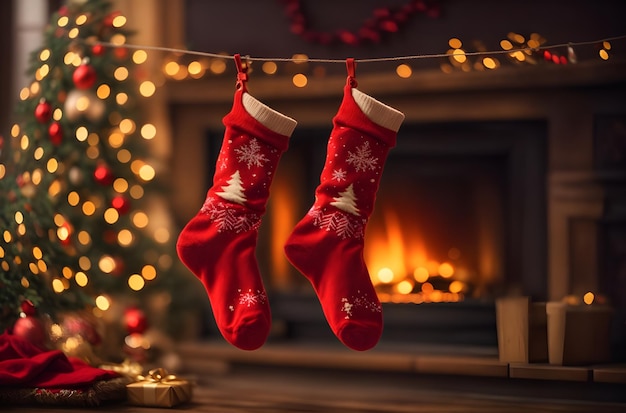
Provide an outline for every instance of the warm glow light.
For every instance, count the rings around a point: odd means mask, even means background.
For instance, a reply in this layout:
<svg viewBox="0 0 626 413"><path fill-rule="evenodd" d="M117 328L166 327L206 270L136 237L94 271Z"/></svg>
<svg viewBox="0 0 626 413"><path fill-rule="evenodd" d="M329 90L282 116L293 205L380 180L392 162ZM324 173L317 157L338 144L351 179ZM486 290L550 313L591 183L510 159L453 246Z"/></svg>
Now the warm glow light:
<svg viewBox="0 0 626 413"><path fill-rule="evenodd" d="M607 51L605 49L601 49L599 52L599 54L600 58L604 60L608 60L609 59L609 55Z"/></svg>
<svg viewBox="0 0 626 413"><path fill-rule="evenodd" d="M442 276L444 278L450 278L454 273L454 269L452 265L450 263L444 262L439 265L438 270L438 274Z"/></svg>
<svg viewBox="0 0 626 413"><path fill-rule="evenodd" d="M119 193L123 193L127 191L128 189L128 182L123 178L118 178L114 181L113 186L114 190Z"/></svg>
<svg viewBox="0 0 626 413"><path fill-rule="evenodd" d="M88 284L88 280L89 281L87 276L84 272L80 271L75 274L74 279L77 284L82 287L84 287Z"/></svg>
<svg viewBox="0 0 626 413"><path fill-rule="evenodd" d="M132 198L137 200L142 198L144 194L143 186L139 185L134 185L130 188L129 192Z"/></svg>
<svg viewBox="0 0 626 413"><path fill-rule="evenodd" d="M193 76L198 75L202 72L202 66L200 62L196 61L193 61L188 64L187 69L188 73Z"/></svg>
<svg viewBox="0 0 626 413"><path fill-rule="evenodd" d="M110 305L108 298L102 295L96 297L95 303L98 308L103 311L105 311L109 309Z"/></svg>
<svg viewBox="0 0 626 413"><path fill-rule="evenodd" d="M156 87L154 83L148 80L146 80L140 84L139 89L140 94L145 97L149 97L153 95L156 91Z"/></svg>
<svg viewBox="0 0 626 413"><path fill-rule="evenodd" d="M109 224L113 224L116 223L119 219L119 212L114 208L108 208L104 213L104 217L105 221Z"/></svg>
<svg viewBox="0 0 626 413"><path fill-rule="evenodd" d="M112 24L113 27L119 28L125 25L126 23L126 17L121 15L118 15L113 19Z"/></svg>
<svg viewBox="0 0 626 413"><path fill-rule="evenodd" d="M57 24L60 27L65 27L69 22L69 18L66 16L62 16L58 19Z"/></svg>
<svg viewBox="0 0 626 413"><path fill-rule="evenodd" d="M129 246L133 241L133 234L127 229L124 229L120 230L117 237L118 241L118 243L122 246Z"/></svg>
<svg viewBox="0 0 626 413"><path fill-rule="evenodd" d="M180 66L177 62L173 61L167 62L164 68L164 72L169 76L175 76L178 72L180 70Z"/></svg>
<svg viewBox="0 0 626 413"><path fill-rule="evenodd" d="M156 135L156 127L152 124L147 124L143 125L141 129L141 135L144 139L148 140L153 139Z"/></svg>
<svg viewBox="0 0 626 413"><path fill-rule="evenodd" d="M276 73L277 71L277 67L276 63L269 61L268 62L264 62L262 66L262 70L265 74L270 75L272 75Z"/></svg>
<svg viewBox="0 0 626 413"><path fill-rule="evenodd" d="M75 136L77 140L81 141L81 142L86 140L89 134L89 133L86 127L82 126L81 126L76 129Z"/></svg>
<svg viewBox="0 0 626 413"><path fill-rule="evenodd" d="M116 97L116 103L121 106L125 104L128 100L128 96L126 93L120 92L121 93L117 93L115 99Z"/></svg>
<svg viewBox="0 0 626 413"><path fill-rule="evenodd" d="M511 50L513 47L512 43L508 40L505 39L500 42L500 46L501 46L503 50Z"/></svg>
<svg viewBox="0 0 626 413"><path fill-rule="evenodd" d="M151 165L145 164L139 168L139 177L145 181L149 181L153 179L155 177L156 173L154 169Z"/></svg>
<svg viewBox="0 0 626 413"><path fill-rule="evenodd" d="M464 63L467 59L466 54L465 56L465 51L461 49L455 49L452 54L453 54L453 59L459 63Z"/></svg>
<svg viewBox="0 0 626 413"><path fill-rule="evenodd" d="M91 260L86 256L81 256L79 259L79 265L82 270L87 271L90 269L91 269Z"/></svg>
<svg viewBox="0 0 626 413"><path fill-rule="evenodd" d="M91 237L87 231L80 231L78 235L79 244L87 246L91 241Z"/></svg>
<svg viewBox="0 0 626 413"><path fill-rule="evenodd" d="M121 149L117 154L117 159L122 163L128 163L131 159L131 152L126 149Z"/></svg>
<svg viewBox="0 0 626 413"><path fill-rule="evenodd" d="M65 289L64 284L61 279L55 278L52 282L52 287L54 291L54 292L59 293L63 292Z"/></svg>
<svg viewBox="0 0 626 413"><path fill-rule="evenodd" d="M84 14L78 15L75 21L77 25L82 25L87 22L87 16Z"/></svg>
<svg viewBox="0 0 626 413"><path fill-rule="evenodd" d="M125 43L126 39L126 37L122 34L118 34L120 33L113 35L110 40L111 43L117 46L123 45Z"/></svg>
<svg viewBox="0 0 626 413"><path fill-rule="evenodd" d="M413 273L414 278L417 282L422 283L426 282L429 278L429 271L424 267L419 267L414 270L414 275Z"/></svg>
<svg viewBox="0 0 626 413"><path fill-rule="evenodd" d="M148 225L149 221L149 219L146 213L139 211L135 213L134 213L132 217L132 221L134 225L138 228L144 228Z"/></svg>
<svg viewBox="0 0 626 413"><path fill-rule="evenodd" d="M303 74L301 73L297 73L299 74L294 75L292 79L294 86L301 88L306 86L308 82L308 81L307 77Z"/></svg>
<svg viewBox="0 0 626 413"><path fill-rule="evenodd" d="M29 146L29 140L28 136L25 135L24 134L20 140L20 148L25 151Z"/></svg>
<svg viewBox="0 0 626 413"><path fill-rule="evenodd" d="M115 261L111 256L105 255L100 258L98 265L100 270L105 273L110 273L114 271L116 267L116 265Z"/></svg>
<svg viewBox="0 0 626 413"><path fill-rule="evenodd" d="M170 233L168 229L164 228L159 228L155 231L154 236L154 240L160 243L165 243L169 241L170 237Z"/></svg>
<svg viewBox="0 0 626 413"><path fill-rule="evenodd" d="M583 300L585 304L590 305L592 304L595 298L595 296L592 292L588 292L583 296Z"/></svg>
<svg viewBox="0 0 626 413"><path fill-rule="evenodd" d="M383 268L378 271L377 276L381 283L389 283L393 281L394 275L393 271L389 268Z"/></svg>
<svg viewBox="0 0 626 413"><path fill-rule="evenodd" d="M217 75L224 73L226 69L226 64L224 60L222 59L215 59L211 61L209 68L209 70L213 73Z"/></svg>
<svg viewBox="0 0 626 413"><path fill-rule="evenodd" d="M451 38L448 43L450 47L454 49L458 49L462 47L462 41L457 38Z"/></svg>
<svg viewBox="0 0 626 413"><path fill-rule="evenodd" d="M96 94L99 98L103 100L109 97L111 91L110 87L106 84L101 84L97 89Z"/></svg>
<svg viewBox="0 0 626 413"><path fill-rule="evenodd" d="M90 201L86 201L82 206L82 210L84 215L89 216L93 215L95 213L96 207L94 203Z"/></svg>
<svg viewBox="0 0 626 413"><path fill-rule="evenodd" d="M412 73L412 71L411 67L406 64L401 64L397 66L396 71L397 75L402 78L407 78L411 77Z"/></svg>
<svg viewBox="0 0 626 413"><path fill-rule="evenodd" d="M39 147L34 151L33 156L35 160L39 160L43 157L44 153L44 149L41 147Z"/></svg>
<svg viewBox="0 0 626 413"><path fill-rule="evenodd" d="M141 275L142 275L145 280L152 280L156 278L157 273L155 267L151 265L145 265L142 269Z"/></svg>
<svg viewBox="0 0 626 413"><path fill-rule="evenodd" d="M434 288L432 284L428 282L422 284L421 289L423 293L428 294L433 292L434 290Z"/></svg>
<svg viewBox="0 0 626 413"><path fill-rule="evenodd" d="M114 74L115 79L119 81L123 81L127 79L129 74L129 72L127 68L122 66L115 69Z"/></svg>
<svg viewBox="0 0 626 413"><path fill-rule="evenodd" d="M134 121L128 118L124 119L120 122L119 127L120 131L125 134L129 134L133 133L135 129L135 125Z"/></svg>
<svg viewBox="0 0 626 413"><path fill-rule="evenodd" d="M404 280L396 285L396 289L398 293L403 294L408 294L412 292L413 288L413 284L409 281L408 280Z"/></svg>
<svg viewBox="0 0 626 413"><path fill-rule="evenodd" d="M449 286L449 291L452 293L459 293L463 290L464 286L465 285L461 282L456 280L454 281L452 281Z"/></svg>
<svg viewBox="0 0 626 413"><path fill-rule="evenodd" d="M128 282L129 287L134 291L138 291L142 289L145 285L145 281L143 277L137 274L134 274L129 277Z"/></svg>
<svg viewBox="0 0 626 413"><path fill-rule="evenodd" d="M73 28L68 32L68 36L71 40L72 39L76 38L79 34L79 29L77 28Z"/></svg>
<svg viewBox="0 0 626 413"><path fill-rule="evenodd" d="M122 146L124 142L124 136L122 133L118 132L114 132L109 135L109 136L108 140L109 144L112 148L118 148Z"/></svg>
<svg viewBox="0 0 626 413"><path fill-rule="evenodd" d="M140 64L144 63L147 59L148 56L146 51L139 49L141 50L136 50L133 54L132 58L134 63L136 64Z"/></svg>
<svg viewBox="0 0 626 413"><path fill-rule="evenodd" d="M496 63L494 59L490 57L487 57L483 59L483 64L486 68L491 69L495 69L496 67Z"/></svg>

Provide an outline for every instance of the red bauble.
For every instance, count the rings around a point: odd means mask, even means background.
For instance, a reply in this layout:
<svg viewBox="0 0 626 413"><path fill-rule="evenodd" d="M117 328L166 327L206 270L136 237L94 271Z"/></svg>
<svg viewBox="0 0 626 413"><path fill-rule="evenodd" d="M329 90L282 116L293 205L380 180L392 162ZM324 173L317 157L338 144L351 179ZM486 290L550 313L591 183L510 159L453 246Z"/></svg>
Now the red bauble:
<svg viewBox="0 0 626 413"><path fill-rule="evenodd" d="M103 55L105 51L105 47L101 44L97 44L92 47L92 53L97 56L99 56Z"/></svg>
<svg viewBox="0 0 626 413"><path fill-rule="evenodd" d="M36 310L33 304L30 300L26 300L22 302L20 307L22 312L28 316L32 316L36 314Z"/></svg>
<svg viewBox="0 0 626 413"><path fill-rule="evenodd" d="M95 181L99 184L104 186L109 185L113 182L114 178L113 174L110 168L106 165L100 165L95 168L94 175Z"/></svg>
<svg viewBox="0 0 626 413"><path fill-rule="evenodd" d="M65 334L71 336L80 336L91 345L95 346L101 343L102 339L93 323L86 319L79 316L68 316L63 320L62 327Z"/></svg>
<svg viewBox="0 0 626 413"><path fill-rule="evenodd" d="M78 89L89 89L95 84L96 80L96 72L93 66L87 63L83 63L74 70L73 76L73 81L75 85Z"/></svg>
<svg viewBox="0 0 626 413"><path fill-rule="evenodd" d="M129 199L121 195L119 195L114 197L111 203L113 208L117 210L120 214L125 214L129 212L130 210L131 204Z"/></svg>
<svg viewBox="0 0 626 413"><path fill-rule="evenodd" d="M52 115L52 108L50 104L45 100L41 100L36 107L34 113L35 117L39 123L47 123L50 119Z"/></svg>
<svg viewBox="0 0 626 413"><path fill-rule="evenodd" d="M129 334L142 334L147 330L148 326L148 322L145 313L141 310L135 307L131 307L126 310L124 314L124 323L127 330Z"/></svg>
<svg viewBox="0 0 626 413"><path fill-rule="evenodd" d="M44 325L38 318L31 316L27 316L18 319L13 326L13 335L19 337L32 344L42 348L45 347L45 343L47 337Z"/></svg>
<svg viewBox="0 0 626 413"><path fill-rule="evenodd" d="M52 122L48 128L48 132L50 140L54 145L58 145L62 142L63 136L63 132L61 127L59 123L57 122Z"/></svg>
<svg viewBox="0 0 626 413"><path fill-rule="evenodd" d="M114 53L117 59L121 60L125 59L128 55L128 49L124 47L117 47L114 49Z"/></svg>

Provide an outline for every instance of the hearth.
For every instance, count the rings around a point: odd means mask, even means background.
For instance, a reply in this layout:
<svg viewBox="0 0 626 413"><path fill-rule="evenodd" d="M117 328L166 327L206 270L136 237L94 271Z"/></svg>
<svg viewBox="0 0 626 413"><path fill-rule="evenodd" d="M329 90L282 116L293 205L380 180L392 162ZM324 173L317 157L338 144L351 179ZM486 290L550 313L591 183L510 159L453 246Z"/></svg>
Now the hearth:
<svg viewBox="0 0 626 413"><path fill-rule="evenodd" d="M546 299L546 213L545 209L546 123L537 121L407 124L400 129L397 146L389 153L374 210L366 231L364 257L384 308L385 326L382 342L399 343L458 343L496 346L494 301L496 296L509 292L530 290L537 299ZM322 128L302 128L292 136L289 150L284 154L273 182L267 212L260 230L257 255L270 297L276 330L275 339L334 341L310 284L288 263L283 253L283 245L292 228L310 207L325 157L326 143L331 130ZM213 156L219 152L219 131L211 132L209 152Z"/></svg>

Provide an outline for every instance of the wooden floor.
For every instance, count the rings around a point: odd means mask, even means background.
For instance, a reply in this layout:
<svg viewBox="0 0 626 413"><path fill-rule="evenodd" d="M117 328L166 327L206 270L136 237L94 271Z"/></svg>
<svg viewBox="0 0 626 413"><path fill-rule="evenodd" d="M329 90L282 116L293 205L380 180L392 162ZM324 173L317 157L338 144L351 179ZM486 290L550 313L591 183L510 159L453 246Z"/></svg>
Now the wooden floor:
<svg viewBox="0 0 626 413"><path fill-rule="evenodd" d="M77 413L100 411L126 413L162 413L166 411L184 411L204 413L254 413L307 412L379 413L397 412L438 413L543 413L611 413L626 412L626 402L618 393L626 393L626 387L619 385L599 388L588 387L594 384L570 383L562 388L553 383L546 387L546 383L524 380L518 382L504 381L492 378L466 378L459 381L458 377L442 376L418 377L402 374L383 374L372 372L353 372L318 369L263 368L246 366L242 367L233 367L218 373L214 371L189 378L196 383L192 402L169 409L140 407L124 404L109 404L96 409L69 408L21 407L10 410L19 413L62 411Z"/></svg>

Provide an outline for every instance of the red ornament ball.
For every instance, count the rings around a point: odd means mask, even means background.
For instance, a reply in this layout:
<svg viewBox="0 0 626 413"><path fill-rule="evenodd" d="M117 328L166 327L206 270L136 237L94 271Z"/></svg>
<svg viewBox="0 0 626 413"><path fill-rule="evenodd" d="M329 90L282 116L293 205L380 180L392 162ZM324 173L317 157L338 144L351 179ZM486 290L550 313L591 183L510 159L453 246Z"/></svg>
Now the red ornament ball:
<svg viewBox="0 0 626 413"><path fill-rule="evenodd" d="M35 315L36 311L35 307L31 301L30 300L26 300L21 303L21 304L20 308L22 312L28 316L32 316Z"/></svg>
<svg viewBox="0 0 626 413"><path fill-rule="evenodd" d="M129 199L121 195L119 195L114 197L111 203L113 208L117 210L120 214L125 214L129 212L130 210L131 204Z"/></svg>
<svg viewBox="0 0 626 413"><path fill-rule="evenodd" d="M142 334L147 330L148 326L148 322L145 313L141 310L135 307L131 307L126 310L124 314L124 323L127 330L129 334Z"/></svg>
<svg viewBox="0 0 626 413"><path fill-rule="evenodd" d="M94 67L87 63L83 63L74 70L73 76L73 81L75 85L78 89L89 89L95 84L97 76Z"/></svg>
<svg viewBox="0 0 626 413"><path fill-rule="evenodd" d="M32 344L42 348L45 347L45 344L47 336L43 323L38 318L31 316L27 316L18 319L13 326L13 335L19 337Z"/></svg>
<svg viewBox="0 0 626 413"><path fill-rule="evenodd" d="M105 52L105 47L101 44L97 44L92 47L92 53L97 56L100 56L104 54Z"/></svg>
<svg viewBox="0 0 626 413"><path fill-rule="evenodd" d="M35 109L35 117L39 123L45 123L49 121L52 115L52 107L47 101L43 100L38 103Z"/></svg>
<svg viewBox="0 0 626 413"><path fill-rule="evenodd" d="M109 185L113 182L114 178L113 174L110 168L106 165L100 165L95 168L94 174L94 178L97 183L104 186Z"/></svg>
<svg viewBox="0 0 626 413"><path fill-rule="evenodd" d="M68 316L63 320L62 327L65 333L70 336L80 336L91 345L95 346L101 343L102 339L93 323L86 319L78 316Z"/></svg>
<svg viewBox="0 0 626 413"><path fill-rule="evenodd" d="M50 140L54 145L60 145L62 141L63 137L63 132L61 126L58 122L52 122L48 128L48 132Z"/></svg>

